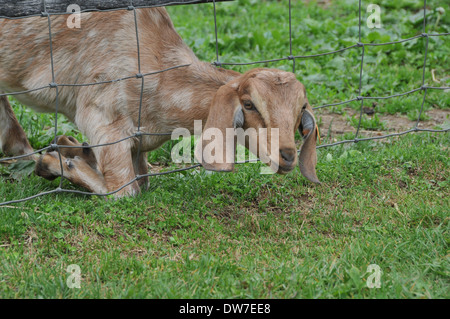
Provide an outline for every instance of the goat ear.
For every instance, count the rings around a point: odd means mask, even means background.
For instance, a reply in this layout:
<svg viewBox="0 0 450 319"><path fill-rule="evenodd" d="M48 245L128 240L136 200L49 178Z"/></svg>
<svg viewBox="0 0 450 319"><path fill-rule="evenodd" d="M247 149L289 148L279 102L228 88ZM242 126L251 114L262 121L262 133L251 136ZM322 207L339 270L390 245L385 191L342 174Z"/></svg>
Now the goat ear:
<svg viewBox="0 0 450 319"><path fill-rule="evenodd" d="M314 117L311 111L304 109L301 121L299 128L299 131L304 140L303 144L300 151L299 160L299 167L302 174L309 180L314 183L320 183L316 174L316 169L315 169L317 162L316 144L318 136L318 128Z"/></svg>
<svg viewBox="0 0 450 319"><path fill-rule="evenodd" d="M199 141L196 147L195 156L198 161L206 170L226 172L233 171L234 167L236 146L235 127L242 127L244 122L244 117L236 90L238 89L229 84L223 86L217 91L210 108L208 118Z"/></svg>

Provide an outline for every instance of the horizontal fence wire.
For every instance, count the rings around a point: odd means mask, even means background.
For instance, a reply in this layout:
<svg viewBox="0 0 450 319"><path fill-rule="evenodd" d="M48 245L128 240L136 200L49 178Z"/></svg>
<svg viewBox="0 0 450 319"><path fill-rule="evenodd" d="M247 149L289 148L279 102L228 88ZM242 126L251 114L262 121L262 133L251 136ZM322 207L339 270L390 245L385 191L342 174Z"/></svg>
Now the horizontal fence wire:
<svg viewBox="0 0 450 319"><path fill-rule="evenodd" d="M135 134L110 143L82 146L73 146L52 144L33 153L0 159L0 163L25 158L46 151L57 151L59 157L61 172L59 187L53 190L44 192L25 198L0 203L0 207L7 205L23 202L43 196L56 193L71 193L85 195L107 196L116 194L131 184L144 178L164 175L192 170L201 166L201 164L195 164L188 167L162 172L139 175L124 185L113 191L106 193L97 193L63 189L64 173L60 148L94 148L107 146L119 143L135 138L139 139L138 150L138 155L141 151L143 136L171 136L172 132L160 133L143 132L141 125L141 116L144 86L146 77L173 70L173 69L189 67L189 64L181 65L143 74L141 72L141 60L138 23L137 22L136 9L144 8L184 4L193 4L203 2L212 2L213 6L216 60L212 64L218 67L225 66L243 66L272 63L283 61L292 61L292 70L295 74L296 59L306 59L335 54L354 49L361 50L358 96L345 101L317 106L313 109L318 109L347 104L359 100L361 104L358 126L354 138L317 146L318 149L342 144L383 139L407 134L415 132L448 132L450 129L422 129L418 127L421 115L423 111L428 90L448 90L450 87L432 87L425 84L429 37L444 37L450 35L450 33L432 34L426 34L427 21L426 17L427 9L425 0L423 8L424 18L422 34L412 37L395 41L382 43L361 43L362 9L362 4L359 0L359 41L353 45L340 49L316 54L304 55L293 55L292 10L291 0L288 4L289 12L289 55L285 57L258 61L252 61L240 63L220 62L218 26L216 6L216 2L229 1L233 0L175 1L153 1L153 5L139 6L132 4L143 1L130 1L126 7L118 7L103 9L97 7L88 9L81 12L99 11L132 10L134 15L138 60L138 74L112 80L100 82L79 84L60 84L56 82L53 59L51 15L68 14L64 12L53 13L48 11L46 1L42 0L44 4L43 11L39 14L12 17L0 15L0 19L20 19L32 16L39 16L46 17L48 21L52 78L52 83L38 88L25 91L0 94L0 96L25 94L46 89L56 89L55 116L55 138L57 137L58 125L57 119L58 111L59 87L76 87L109 84L136 78L141 79L141 85L139 107L138 129ZM422 81L422 85L418 88L408 91L387 96L363 97L362 92L362 77L364 64L365 48L369 46L385 46L410 41L419 38L425 39ZM418 118L414 127L406 131L378 136L362 138L359 137L363 112L364 101L372 99L388 99L414 93L423 90L423 97ZM240 164L260 161L258 159L251 159L243 161L235 163Z"/></svg>

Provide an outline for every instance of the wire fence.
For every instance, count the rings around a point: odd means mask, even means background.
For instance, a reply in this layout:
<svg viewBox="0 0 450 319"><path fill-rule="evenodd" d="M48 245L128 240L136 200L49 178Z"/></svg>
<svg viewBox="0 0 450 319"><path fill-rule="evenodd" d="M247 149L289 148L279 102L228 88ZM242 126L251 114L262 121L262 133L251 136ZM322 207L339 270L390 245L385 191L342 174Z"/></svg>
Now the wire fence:
<svg viewBox="0 0 450 319"><path fill-rule="evenodd" d="M426 34L427 18L426 0L423 7L424 14L422 34L396 41L381 43L361 43L362 34L361 30L362 24L362 1L359 0L359 27L358 42L353 45L338 50L308 55L294 55L292 29L292 7L291 0L288 1L289 11L289 56L267 60L238 63L220 62L218 24L216 2L227 1L231 0L177 1L154 1L154 5L134 5L133 0L129 0L129 5L125 7L117 7L105 9L90 9L85 11L105 11L126 10L133 11L137 44L138 74L109 81L80 84L61 84L56 82L54 64L54 59L52 43L52 26L50 17L53 15L68 14L63 12L53 13L48 11L46 1L43 0L43 11L40 16L47 19L48 23L50 50L50 58L52 77L52 83L32 90L2 94L0 96L25 94L49 88L56 90L55 117L55 138L57 137L58 127L58 121L59 87L91 86L118 82L137 78L141 80L138 126L137 133L114 142L87 146L73 146L53 144L29 154L0 159L0 163L23 158L46 151L58 151L61 173L60 185L56 189L25 198L0 203L0 207L29 200L54 193L72 193L85 195L108 196L117 193L126 187L143 178L170 174L194 169L202 165L197 164L187 167L169 171L142 175L137 175L126 184L115 190L104 194L65 189L63 188L64 174L60 149L65 148L93 148L102 147L119 143L135 138L139 139L137 159L142 149L142 137L147 136L170 136L173 132L161 133L150 133L142 131L141 121L142 107L145 79L147 77L179 68L189 67L189 64L181 65L145 74L141 73L141 61L139 33L136 10L144 8L184 4L192 4L202 2L212 2L214 18L216 59L212 64L218 67L227 66L244 66L285 61L292 61L292 71L295 72L296 60L312 58L335 54L353 49L361 50L358 96L345 101L321 105L312 109L318 109L347 104L356 101L361 101L359 119L354 139L344 140L333 143L320 145L316 148L324 148L346 143L356 143L362 141L376 140L403 135L414 132L449 132L450 128L444 129L423 129L418 127L425 103L428 90L448 90L450 87L433 87L425 84L429 37L442 37L450 35L450 33ZM386 96L363 96L362 87L363 70L366 47L373 46L386 46L413 40L419 38L425 38L422 83L420 87L409 91ZM410 94L423 90L423 97L417 121L412 129L401 132L371 137L360 137L361 124L364 101L371 99L388 99ZM30 14L14 17L0 15L0 19L23 19L37 14ZM242 161L235 164L240 164L257 161L259 159Z"/></svg>

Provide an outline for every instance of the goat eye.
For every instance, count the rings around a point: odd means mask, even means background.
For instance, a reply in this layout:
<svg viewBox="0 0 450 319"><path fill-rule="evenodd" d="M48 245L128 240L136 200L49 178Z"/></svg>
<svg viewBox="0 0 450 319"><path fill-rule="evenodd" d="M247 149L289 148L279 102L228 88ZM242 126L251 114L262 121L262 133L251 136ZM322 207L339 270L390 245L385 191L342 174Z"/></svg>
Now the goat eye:
<svg viewBox="0 0 450 319"><path fill-rule="evenodd" d="M244 101L243 104L245 109L250 110L256 110L255 106L254 106L253 102L249 101Z"/></svg>
<svg viewBox="0 0 450 319"><path fill-rule="evenodd" d="M302 108L302 110L305 110L307 106L307 104L306 102Z"/></svg>

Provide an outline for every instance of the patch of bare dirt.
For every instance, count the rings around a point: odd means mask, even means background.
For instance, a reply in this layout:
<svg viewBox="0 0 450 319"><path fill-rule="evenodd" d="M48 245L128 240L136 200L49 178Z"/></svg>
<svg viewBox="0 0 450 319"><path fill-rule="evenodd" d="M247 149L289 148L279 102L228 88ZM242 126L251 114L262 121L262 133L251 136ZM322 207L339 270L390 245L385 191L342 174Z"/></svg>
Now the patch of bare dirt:
<svg viewBox="0 0 450 319"><path fill-rule="evenodd" d="M329 132L332 139L346 133L352 133L356 132L356 128L352 126L348 120L348 117L359 117L359 110L355 110L350 108L343 108L343 114L337 114L325 109L320 109L315 111L315 115L318 122L322 137L326 137ZM385 123L385 129L381 130L365 130L362 127L359 134L366 137L379 136L392 133L402 132L415 127L417 121L412 121L405 115L398 114L394 115L386 114L377 114L381 122ZM450 110L432 109L425 112L431 119L424 121L420 121L418 127L422 129L433 129L437 126L441 126L450 119ZM375 115L366 115L370 118Z"/></svg>

